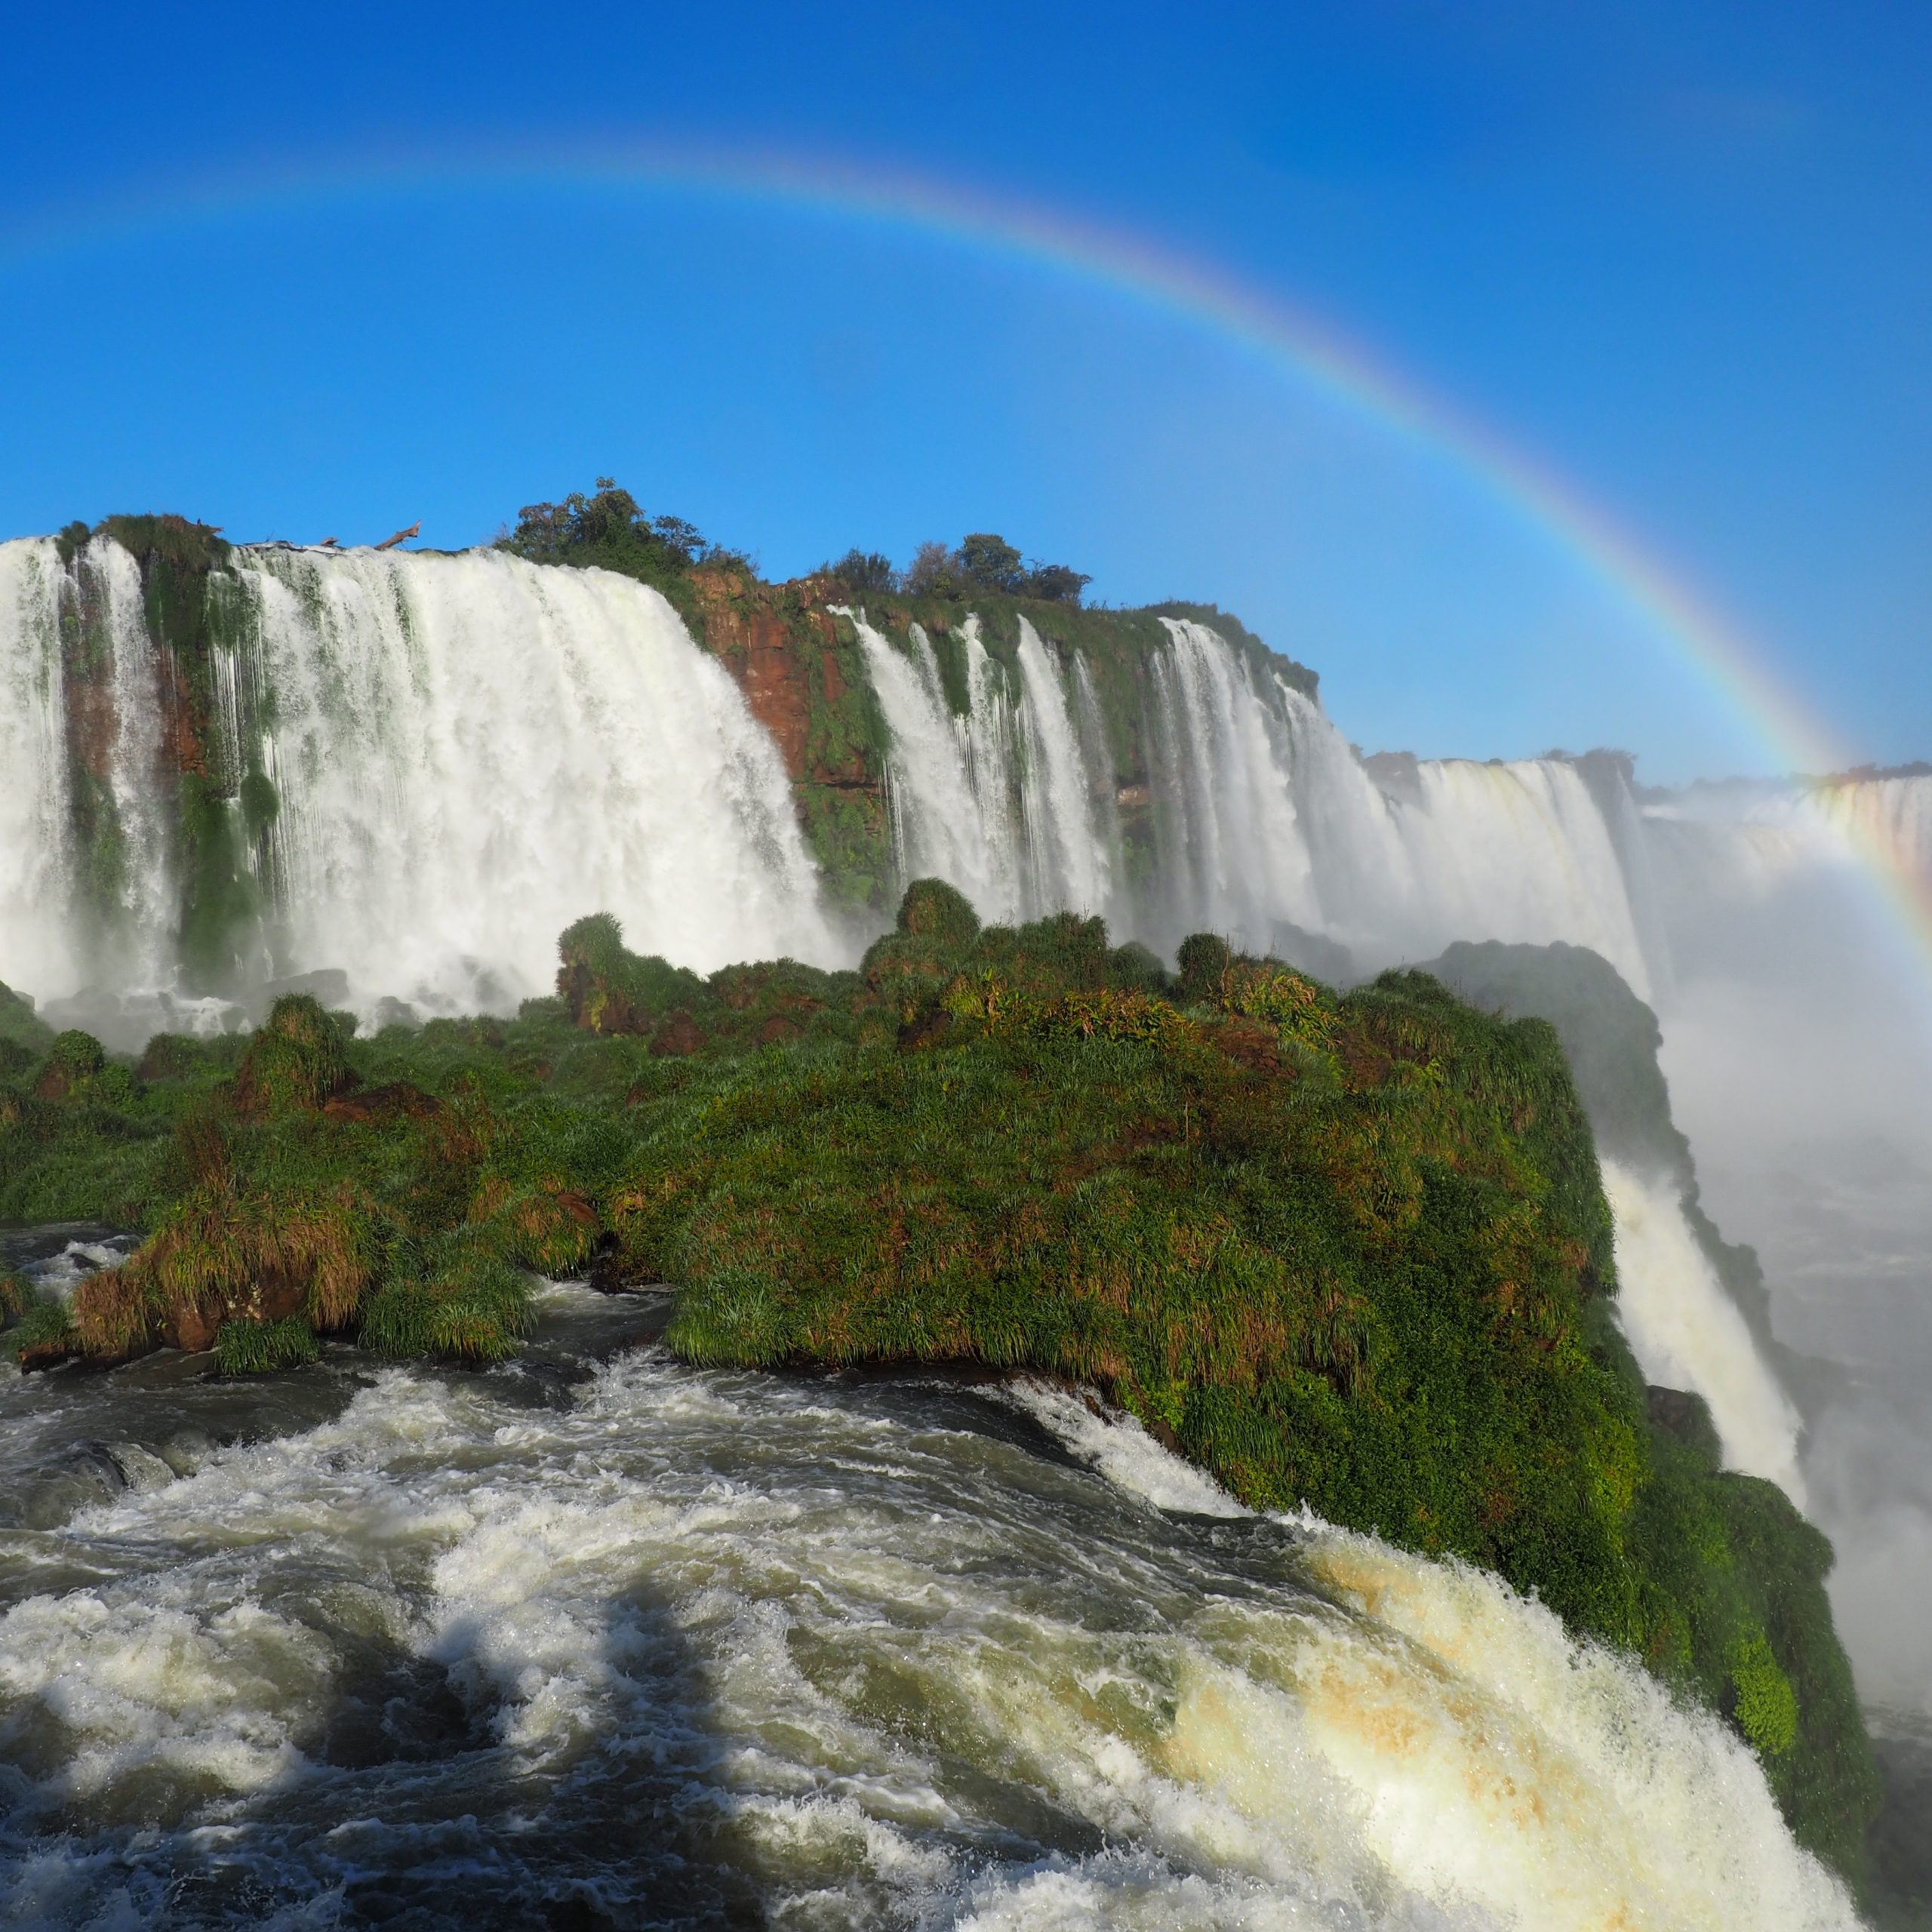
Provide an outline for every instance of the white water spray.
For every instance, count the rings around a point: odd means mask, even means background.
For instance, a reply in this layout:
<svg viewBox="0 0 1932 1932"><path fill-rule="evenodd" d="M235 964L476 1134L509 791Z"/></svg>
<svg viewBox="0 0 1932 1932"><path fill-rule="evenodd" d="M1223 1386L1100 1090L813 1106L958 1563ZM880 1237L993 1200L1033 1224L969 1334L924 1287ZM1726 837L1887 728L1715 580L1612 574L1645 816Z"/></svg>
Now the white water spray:
<svg viewBox="0 0 1932 1932"><path fill-rule="evenodd" d="M1681 1706L1632 1659L1567 1638L1554 1616L1485 1576L1303 1521L1249 1518L1136 1429L1118 1440L1069 1396L1022 1398L1092 1473L1018 1442L980 1398L932 1385L822 1384L686 1370L648 1352L613 1361L561 1406L531 1405L514 1377L386 1370L321 1426L205 1457L196 1474L126 1492L50 1530L0 1534L0 1555L65 1564L83 1583L16 1601L0 1620L0 1714L26 1765L0 1848L14 1892L57 1924L100 1923L148 1866L178 1873L246 1856L268 1900L317 1909L371 1872L412 1886L425 1918L512 1895L534 1922L561 1874L629 1921L667 1877L659 1848L697 1838L752 1874L774 1921L859 1927L1332 1928L1334 1932L1853 1932L1850 1901L1784 1829L1756 1760L1715 1717ZM422 1761L377 1752L346 1769L316 1758L327 1713L373 1644L398 1688L432 1683L470 1714L465 1749ZM601 1318L587 1294L562 1290L546 1303ZM27 1835L53 1812L73 1839Z"/></svg>

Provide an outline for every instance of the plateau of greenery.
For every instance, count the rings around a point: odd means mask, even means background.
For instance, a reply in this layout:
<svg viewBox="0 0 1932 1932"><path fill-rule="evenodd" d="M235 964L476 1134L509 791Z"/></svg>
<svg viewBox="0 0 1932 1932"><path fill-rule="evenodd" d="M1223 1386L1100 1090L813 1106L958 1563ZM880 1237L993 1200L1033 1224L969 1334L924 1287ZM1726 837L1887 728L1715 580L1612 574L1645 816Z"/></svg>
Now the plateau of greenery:
<svg viewBox="0 0 1932 1932"><path fill-rule="evenodd" d="M1773 1485L1719 1470L1708 1415L1693 1398L1646 1390L1614 1322L1614 1257L1592 1139L1553 1028L1479 1011L1423 974L1393 972L1345 995L1203 934L1181 947L1178 973L1078 916L985 930L955 891L919 882L856 972L826 973L782 960L698 975L627 949L614 919L588 917L562 935L558 992L507 1019L443 1020L367 1038L306 995L285 996L253 1035L204 1041L162 1036L131 1066L76 1034L35 1041L0 1092L0 1217L103 1220L144 1232L143 1244L57 1304L8 1291L22 1361L112 1361L162 1343L205 1349L229 1374L298 1364L331 1334L382 1353L490 1362L516 1347L533 1272L674 1291L669 1345L691 1361L820 1371L924 1363L1091 1383L1257 1507L1294 1509L1494 1571L1728 1718L1756 1752L1801 1840L1853 1874L1876 1798L1871 1756L1822 1585L1830 1549Z"/></svg>

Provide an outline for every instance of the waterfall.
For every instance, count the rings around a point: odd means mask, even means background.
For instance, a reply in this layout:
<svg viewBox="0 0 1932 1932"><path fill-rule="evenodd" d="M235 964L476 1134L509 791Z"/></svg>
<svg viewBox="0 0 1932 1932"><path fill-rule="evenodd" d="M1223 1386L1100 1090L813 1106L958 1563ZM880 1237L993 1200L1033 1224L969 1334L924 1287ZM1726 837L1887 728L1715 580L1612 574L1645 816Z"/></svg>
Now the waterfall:
<svg viewBox="0 0 1932 1932"><path fill-rule="evenodd" d="M1111 789L1091 775L1061 672L1032 625L1020 619L1015 676L988 651L977 617L964 618L957 638L965 708L955 710L934 643L923 626L913 623L902 648L857 611L838 607L854 623L891 739L888 763L897 860L901 881L928 875L947 878L988 920L1009 921L1062 909L1104 914L1113 903L1113 864L1105 810L1094 795Z"/></svg>
<svg viewBox="0 0 1932 1932"><path fill-rule="evenodd" d="M104 780L115 832L114 884L124 946L123 977L137 986L157 986L168 968L177 901L168 804L165 795L160 668L148 643L141 577L134 560L118 543L100 539L88 543L77 561L85 599L100 612L98 629L104 649L111 722L106 734Z"/></svg>
<svg viewBox="0 0 1932 1932"><path fill-rule="evenodd" d="M42 992L70 990L79 970L71 925L68 881L72 863L71 814L66 756L66 710L59 638L60 561L51 540L26 540L0 543L0 980L16 988Z"/></svg>
<svg viewBox="0 0 1932 1932"><path fill-rule="evenodd" d="M605 571L546 571L491 550L448 556L320 552L238 548L208 584L233 620L208 654L208 732L198 774L242 842L241 814L252 801L266 817L246 859L273 912L262 971L345 970L359 1004L398 995L433 1011L504 1008L550 985L557 932L588 910L615 912L634 945L706 971L739 958L789 954L828 964L835 954L782 762L732 681L657 592ZM168 768L168 703L184 672L146 629L140 568L118 544L97 537L63 570L51 543L0 546L0 728L10 775L0 813L0 977L57 997L91 980L122 994L148 989L129 1026L188 1010L165 995L177 984L179 773Z"/></svg>
<svg viewBox="0 0 1932 1932"><path fill-rule="evenodd" d="M1888 854L1900 869L1919 879L1932 882L1932 771L1921 770L1911 773L1875 777L1818 786L1807 795L1811 808L1841 834L1858 838Z"/></svg>
<svg viewBox="0 0 1932 1932"><path fill-rule="evenodd" d="M116 543L96 538L64 566L53 542L32 539L0 545L0 738L6 777L0 821L0 976L37 992L69 993L82 980L135 986L157 985L172 958L177 906L171 786L165 773L162 671L148 641L141 577L133 558Z"/></svg>
<svg viewBox="0 0 1932 1932"><path fill-rule="evenodd" d="M1018 658L1024 694L1020 714L1031 784L1029 825L1032 849L1036 855L1035 896L1043 905L1090 914L1108 912L1112 903L1112 863L1110 844L1093 798L1097 788L1086 767L1062 678L1032 625L1023 616L1019 621Z"/></svg>
<svg viewBox="0 0 1932 1932"><path fill-rule="evenodd" d="M706 971L740 958L788 953L823 961L832 951L782 764L725 671L694 645L675 611L656 591L602 571L546 571L494 552L414 557L258 550L239 552L237 568L258 611L257 675L273 700L260 750L279 787L289 965L342 964L363 994L395 993L437 1010L495 1006L548 989L557 932L587 909L616 912L632 944Z"/></svg>
<svg viewBox="0 0 1932 1932"><path fill-rule="evenodd" d="M1321 922L1309 854L1295 804L1285 722L1252 681L1247 666L1218 634L1198 622L1164 618L1172 648L1155 660L1157 751L1165 804L1162 854L1169 928L1217 930L1255 949L1267 949L1280 923L1315 927Z"/></svg>
<svg viewBox="0 0 1932 1932"><path fill-rule="evenodd" d="M1161 758L1168 794L1167 924L1217 929L1263 948L1284 923L1318 932L1349 948L1367 968L1434 955L1459 937L1543 944L1559 939L1590 946L1611 959L1641 995L1651 989L1645 942L1612 826L1577 766L1555 758L1487 765L1462 760L1410 761L1398 789L1381 787L1317 705L1284 683L1262 686L1227 641L1204 624L1166 619L1174 649L1155 664Z"/></svg>
<svg viewBox="0 0 1932 1932"><path fill-rule="evenodd" d="M1799 1417L1758 1351L1741 1312L1726 1291L1684 1214L1674 1181L1644 1175L1608 1158L1601 1163L1603 1183L1614 1218L1620 1316L1628 1338L1647 1380L1697 1392L1707 1401L1723 1447L1725 1465L1777 1482L1801 1509L1807 1499L1798 1466Z"/></svg>
<svg viewBox="0 0 1932 1932"><path fill-rule="evenodd" d="M258 937L237 941L244 978L340 966L363 1001L395 993L432 1011L504 1004L546 985L555 932L592 907L616 911L635 943L701 968L761 953L850 958L822 919L814 869L777 752L726 673L655 592L604 572L543 569L492 550L449 555L238 548L212 574L198 782L220 811L263 913ZM1335 944L1337 974L1432 956L1458 939L1583 944L1611 961L1642 997L1660 1001L1717 924L1734 936L1807 881L1845 875L1847 836L1880 843L1932 877L1932 774L1638 795L1617 760L1364 760L1278 663L1196 620L1164 616L1131 654L1094 657L1023 615L995 639L970 612L937 636L914 623L897 635L846 611L886 731L881 763L898 878L943 875L993 921L1072 908L1164 951L1202 928L1266 949L1306 935ZM146 630L140 569L109 539L96 537L66 567L46 540L0 545L0 746L11 777L0 803L0 975L45 998L75 985L174 986L184 885L202 859L183 850L180 665Z"/></svg>
<svg viewBox="0 0 1932 1932"><path fill-rule="evenodd" d="M971 623L963 640L968 706L964 715L954 715L931 638L921 625L912 626L908 648L902 651L858 612L837 607L854 625L891 739L888 772L897 863L902 881L919 876L942 876L960 888L986 919L1012 920L1022 912L1021 829L1011 808L1008 746L998 673Z"/></svg>

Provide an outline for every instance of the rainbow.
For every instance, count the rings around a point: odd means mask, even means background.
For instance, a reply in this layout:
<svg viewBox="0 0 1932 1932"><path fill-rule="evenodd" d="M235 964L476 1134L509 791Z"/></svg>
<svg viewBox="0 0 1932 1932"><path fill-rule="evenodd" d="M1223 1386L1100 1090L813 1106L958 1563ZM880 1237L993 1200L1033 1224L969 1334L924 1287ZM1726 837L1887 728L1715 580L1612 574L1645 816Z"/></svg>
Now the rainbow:
<svg viewBox="0 0 1932 1932"><path fill-rule="evenodd" d="M1544 537L1675 651L1787 770L1827 774L1854 763L1739 627L1606 512L1534 456L1417 384L1312 315L1217 268L1137 236L1049 209L911 174L793 154L632 144L620 147L522 149L393 155L180 184L110 204L48 214L0 237L0 265L169 225L222 220L288 204L406 192L515 187L671 189L803 210L919 235L1041 268L1185 321L1452 466L1509 515ZM1853 823L1844 830L1891 922L1932 966L1932 886L1875 825Z"/></svg>

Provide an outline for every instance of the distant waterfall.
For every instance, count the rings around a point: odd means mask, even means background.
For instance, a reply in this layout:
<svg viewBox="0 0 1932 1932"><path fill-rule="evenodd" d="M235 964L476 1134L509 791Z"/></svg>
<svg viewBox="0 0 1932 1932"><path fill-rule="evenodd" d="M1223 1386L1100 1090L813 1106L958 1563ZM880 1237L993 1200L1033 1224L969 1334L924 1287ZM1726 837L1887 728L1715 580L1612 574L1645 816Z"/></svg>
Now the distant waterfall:
<svg viewBox="0 0 1932 1932"><path fill-rule="evenodd" d="M1252 947L1266 948L1284 924L1319 933L1351 948L1367 968L1434 954L1457 938L1474 936L1533 944L1564 939L1601 952L1644 994L1651 983L1638 915L1609 821L1575 766L1555 759L1487 765L1463 761L1411 762L1405 784L1386 789L1372 777L1318 705L1283 683L1266 689L1222 637L1202 624L1168 620L1173 653L1155 665L1160 756L1169 770L1171 924L1220 929Z"/></svg>
<svg viewBox="0 0 1932 1932"><path fill-rule="evenodd" d="M827 929L816 869L778 751L727 672L656 592L604 571L545 569L488 549L452 556L238 548L206 580L211 617L191 719L172 643L149 635L135 560L103 536L66 561L46 539L0 546L0 978L41 995L173 984L211 851L254 896L235 980L340 967L361 1000L392 993L431 1011L506 1004L548 984L555 932L587 909L617 912L634 943L701 968L761 954L850 960L864 933ZM1587 945L1654 1002L1715 928L1733 935L1811 879L1843 874L1848 837L1881 843L1932 878L1932 774L1636 792L1626 765L1606 756L1488 763L1360 757L1282 661L1194 619L1127 617L1100 656L1021 616L996 638L964 609L943 634L844 610L884 734L841 783L883 783L870 917L882 921L906 879L937 873L960 887L988 920L1015 921L1069 907L1168 954L1189 931L1212 929L1252 949L1313 949L1336 977L1429 957L1462 939Z"/></svg>
<svg viewBox="0 0 1932 1932"><path fill-rule="evenodd" d="M1673 1180L1643 1177L1616 1161L1602 1162L1603 1183L1615 1220L1620 1319L1644 1374L1653 1382L1695 1392L1708 1401L1727 1466L1777 1482L1801 1509L1806 1497L1798 1466L1799 1417L1759 1352L1738 1306L1725 1291L1684 1213Z"/></svg>
<svg viewBox="0 0 1932 1932"><path fill-rule="evenodd" d="M617 913L633 943L700 968L782 952L828 963L835 954L782 762L736 686L657 592L608 572L543 570L489 550L451 557L321 552L238 549L209 583L241 615L208 669L214 697L199 765L258 786L269 822L248 858L272 913L264 971L343 968L360 999L395 994L432 1011L500 1008L549 987L557 932L588 910ZM165 989L174 974L176 776L162 769L170 661L144 630L140 572L125 550L97 537L64 569L51 543L0 546L0 731L9 763L0 813L0 977L44 995L90 980ZM110 932L91 934L78 909L84 875ZM81 646L63 648L63 621Z"/></svg>

